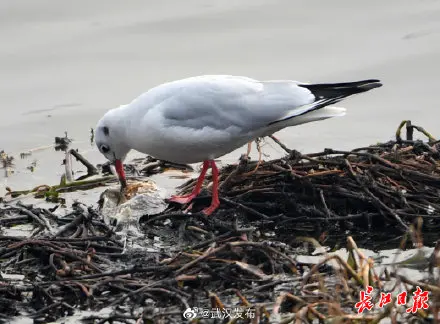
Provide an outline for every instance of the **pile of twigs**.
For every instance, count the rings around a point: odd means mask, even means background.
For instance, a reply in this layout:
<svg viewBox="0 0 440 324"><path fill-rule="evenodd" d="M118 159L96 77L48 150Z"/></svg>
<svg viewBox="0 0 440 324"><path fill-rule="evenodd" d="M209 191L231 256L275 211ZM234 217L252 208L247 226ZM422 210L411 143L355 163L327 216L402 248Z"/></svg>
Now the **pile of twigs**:
<svg viewBox="0 0 440 324"><path fill-rule="evenodd" d="M378 273L372 259L365 257L351 237L345 241L350 256L345 260L337 254L323 254L320 263L297 262L298 248L273 240L247 241L238 233L219 234L206 228L199 228L181 223L182 231L206 237L193 245L183 242L172 250L167 246L155 252L132 248L124 248L116 234L104 224L95 210L76 204L71 214L62 218L54 217L50 211L24 205L8 208L7 213L24 215L2 217L4 226L19 222L32 221L41 229L28 238L8 236L0 236L0 253L2 276L0 283L0 320L8 324L15 315L33 318L35 323L44 323L81 314L82 323L183 323L183 312L194 314L205 323L304 323L328 320L364 320L370 323L378 323L383 317L390 317L400 323L407 323L414 319L432 319L438 314L438 300L440 296L439 275L434 269L438 264L438 246L429 260L430 273L424 281L413 281L392 268ZM417 287L429 292L428 308L411 311L414 304L412 296ZM360 291L365 289L372 286L371 303L377 306L358 314ZM320 247L315 239L296 237L296 245ZM391 293L392 301L383 308L378 307L380 293ZM396 304L397 293L407 292L406 302L400 306ZM18 273L25 278L15 278Z"/></svg>
<svg viewBox="0 0 440 324"><path fill-rule="evenodd" d="M237 166L228 166L221 170L220 185L221 207L215 216L222 219L232 216L241 220L245 217L252 219L255 227L260 223L265 229L271 228L282 235L282 230L290 231L320 232L338 228L360 230L379 229L394 232L407 232L410 225L418 218L422 217L424 233L438 233L440 226L438 219L440 215L440 145L421 127L413 126L408 122L408 140L401 140L400 130L406 123L402 123L396 135L396 140L348 151L327 149L322 152L311 154L303 154L289 149L278 142L289 154L284 158L265 162L241 163ZM412 128L418 129L428 136L429 142L412 139ZM195 186L195 179L182 186L182 193L188 193ZM208 197L200 197L202 203L194 205L193 212L209 204ZM182 210L187 207L176 206L166 212Z"/></svg>
<svg viewBox="0 0 440 324"><path fill-rule="evenodd" d="M197 198L191 214L183 212L182 207L172 206L160 215L146 215L139 220L144 236L131 245L129 235L115 232L105 223L98 207L75 203L66 215L55 214L55 209L45 209L19 203L0 205L0 225L4 229L20 224L33 224L36 228L28 237L0 236L0 321L10 322L12 318L20 315L33 318L35 323L45 323L69 316L86 323L181 323L193 315L203 323L273 323L352 322L358 320L375 323L386 317L395 322L406 323L416 320L438 320L439 279L440 244L436 247L430 258L423 261L430 267L425 279L416 281L401 274L398 268L391 267L378 271L373 260L362 253L351 236L344 238L349 258L322 252L320 262L298 261L299 254L308 255L321 244L314 238L295 235L293 230L305 233L320 230L310 235L325 241L325 231L347 228L381 231L389 236L395 228L402 239L401 249L413 243L420 248L426 242L425 233L438 230L440 174L437 167L439 156L435 140L430 136L429 142L400 139L400 129L396 141L346 152L327 150L321 153L304 155L285 148L290 153L283 159L260 163L242 162L237 166L224 167L221 174L221 208L209 218L196 211L210 203L210 196ZM429 307L415 310L412 296L418 288L429 292ZM360 292L370 287L371 301L375 307L358 314ZM393 297L382 309L377 306L382 293L389 293ZM403 291L408 293L403 305L397 305L397 295ZM191 191L193 184L192 180L183 187L182 192ZM410 135L414 126L407 124Z"/></svg>

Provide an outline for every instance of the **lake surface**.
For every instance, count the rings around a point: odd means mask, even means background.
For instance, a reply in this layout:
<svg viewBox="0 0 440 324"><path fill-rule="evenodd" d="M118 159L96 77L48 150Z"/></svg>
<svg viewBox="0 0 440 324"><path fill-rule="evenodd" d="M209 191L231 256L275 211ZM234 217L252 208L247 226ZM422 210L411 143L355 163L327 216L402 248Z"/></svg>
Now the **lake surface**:
<svg viewBox="0 0 440 324"><path fill-rule="evenodd" d="M66 130L75 141L72 147L77 148L94 164L106 161L90 143L90 130L108 109L127 103L149 88L166 81L202 74L226 74L243 75L259 79L290 79L308 82L338 82L372 78L381 78L385 87L348 99L339 105L348 108L348 114L344 117L283 130L276 135L289 147L308 152L328 147L347 149L390 139L401 119L410 119L436 135L439 111L438 99L440 67L440 2L431 0L400 0L355 2L347 0L324 1L276 0L239 0L235 1L173 0L156 1L134 0L127 2L105 0L64 2L53 0L17 0L0 2L0 99L0 149L16 157L16 172L5 178L3 172L0 176L0 196L8 185L17 190L44 184L57 184L65 168L61 165L64 154L46 146L53 144L54 136L63 136ZM269 140L263 149L273 158L284 153ZM223 157L225 162L235 162L245 148ZM21 160L18 154L40 147L28 158ZM27 169L35 160L37 165L33 173ZM175 186L163 180L162 186ZM258 157L254 148L252 158ZM83 168L75 163L76 170Z"/></svg>

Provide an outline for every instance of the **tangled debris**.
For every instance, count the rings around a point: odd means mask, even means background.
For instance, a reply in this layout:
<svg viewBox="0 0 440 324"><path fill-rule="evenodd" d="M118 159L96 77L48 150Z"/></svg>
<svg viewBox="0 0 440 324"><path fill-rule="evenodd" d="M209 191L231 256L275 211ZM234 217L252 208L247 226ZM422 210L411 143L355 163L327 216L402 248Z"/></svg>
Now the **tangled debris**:
<svg viewBox="0 0 440 324"><path fill-rule="evenodd" d="M55 147L54 145L55 150L60 151L66 151L69 146L72 142L72 139L68 137L68 135L66 131L64 137L55 137Z"/></svg>
<svg viewBox="0 0 440 324"><path fill-rule="evenodd" d="M397 266L380 267L360 250L352 236L345 237L344 246L348 252L348 257L326 252L321 245L329 233L361 230L369 236L380 231L400 239L400 249L416 246L419 250L428 240L427 233L438 231L438 221L440 176L437 165L439 160L436 141L430 135L428 143L408 138L402 141L399 130L396 141L346 152L327 150L320 153L304 155L290 150L286 158L260 163L243 161L237 166L227 166L221 171L222 207L213 215L207 218L197 211L210 201L209 195L197 198L190 214L183 211L189 207L173 205L161 213L141 216L138 222L143 238L132 241L129 235L105 223L101 207L74 203L71 208L62 208L58 203L51 208L43 208L18 202L0 204L0 321L11 322L14 317L25 316L39 324L69 318L82 323L181 323L195 315L200 323L340 323L359 322L377 323L385 318L398 323L438 321L438 303L440 295L440 243L424 261L428 268L425 278L416 280L402 274ZM361 291L370 292L371 302L377 305L382 294L391 293L390 302L358 313ZM429 291L429 308L418 307L415 298L420 291ZM158 172L167 162L151 160L145 163L150 171ZM11 231L24 226L33 229L29 235L12 235ZM313 252L321 258L318 262L298 258ZM62 193L68 184L39 190ZM182 187L182 192L190 191L193 185L192 179ZM398 306L399 294L407 291L407 299ZM96 180L101 185L107 184L111 177L105 177L108 181ZM415 126L407 123L409 136Z"/></svg>
<svg viewBox="0 0 440 324"><path fill-rule="evenodd" d="M401 123L396 140L348 151L326 149L322 152L311 154L305 154L283 147L289 154L284 158L262 163L258 162L248 163L244 160L237 166L228 166L221 171L220 182L221 209L215 214L215 218L243 221L246 217L255 227L274 230L278 235L279 231L312 233L341 229L359 230L382 230L391 233L405 233L417 218L422 217L424 233L438 233L440 229L439 215L440 209L440 144L420 127L407 124L409 139L403 141L400 137L400 130L405 124ZM411 139L413 128L423 131L429 138L429 142ZM210 202L205 196L195 200L192 210L198 211ZM197 182L193 179L182 186L181 194L189 193ZM182 206L176 205L167 211L180 211Z"/></svg>
<svg viewBox="0 0 440 324"><path fill-rule="evenodd" d="M2 167L3 168L5 168L9 166L12 166L13 164L14 157L10 156L3 150L1 150L0 153L0 159Z"/></svg>

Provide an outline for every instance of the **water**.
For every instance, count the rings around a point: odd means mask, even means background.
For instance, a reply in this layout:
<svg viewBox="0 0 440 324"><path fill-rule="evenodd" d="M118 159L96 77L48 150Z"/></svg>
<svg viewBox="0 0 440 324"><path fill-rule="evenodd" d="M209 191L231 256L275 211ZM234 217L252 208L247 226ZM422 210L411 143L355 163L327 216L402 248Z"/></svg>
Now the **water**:
<svg viewBox="0 0 440 324"><path fill-rule="evenodd" d="M396 125L403 119L411 119L435 134L437 125L435 114L438 108L437 96L440 68L437 62L440 46L440 3L436 1L391 0L386 2L375 0L359 3L343 0L330 2L277 0L239 0L232 4L218 0L207 2L201 0L131 1L129 5L115 0L80 1L65 3L53 0L38 1L22 0L0 3L0 38L3 45L0 49L0 148L15 156L31 149L52 144L54 136L63 136L65 130L77 141L73 145L94 163L104 162L103 157L89 143L90 129L106 110L128 102L151 87L165 81L201 74L234 74L263 79L293 79L312 82L347 81L375 77L384 81L384 87L345 101L343 106L349 109L347 116L281 131L278 135L288 146L307 152L329 147L346 148L387 140L393 135ZM37 167L31 178L24 170L6 179L1 175L0 195L6 185L21 189L45 183L58 183L63 170L61 153L46 148L23 161L17 161L20 171L37 159ZM281 149L267 145L264 151L274 157L283 153ZM235 161L244 149L224 157L225 162Z"/></svg>

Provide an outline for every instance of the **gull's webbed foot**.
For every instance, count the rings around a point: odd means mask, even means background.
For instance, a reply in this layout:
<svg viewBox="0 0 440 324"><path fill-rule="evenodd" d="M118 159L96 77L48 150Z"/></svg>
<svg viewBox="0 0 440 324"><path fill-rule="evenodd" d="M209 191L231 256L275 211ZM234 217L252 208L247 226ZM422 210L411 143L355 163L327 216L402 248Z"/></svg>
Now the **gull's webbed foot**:
<svg viewBox="0 0 440 324"><path fill-rule="evenodd" d="M180 204L186 204L192 201L196 196L195 194L191 193L191 194L179 196L177 195L173 196L168 199L170 203L171 202L172 202Z"/></svg>

